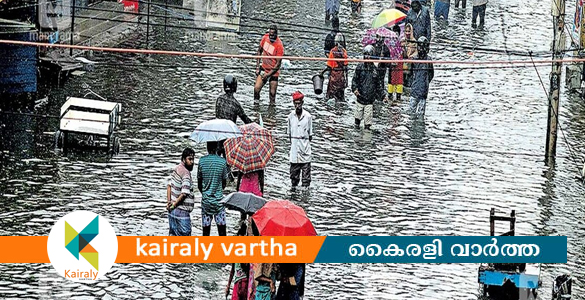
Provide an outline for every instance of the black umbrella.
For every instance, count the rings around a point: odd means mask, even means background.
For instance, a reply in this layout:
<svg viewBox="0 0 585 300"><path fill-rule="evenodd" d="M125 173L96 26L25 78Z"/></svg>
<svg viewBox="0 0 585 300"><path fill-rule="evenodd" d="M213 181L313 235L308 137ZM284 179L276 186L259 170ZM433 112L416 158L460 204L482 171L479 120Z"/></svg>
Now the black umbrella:
<svg viewBox="0 0 585 300"><path fill-rule="evenodd" d="M223 203L227 208L237 210L243 213L253 214L265 205L267 201L263 198L255 195L251 193L233 192L220 201L220 203Z"/></svg>

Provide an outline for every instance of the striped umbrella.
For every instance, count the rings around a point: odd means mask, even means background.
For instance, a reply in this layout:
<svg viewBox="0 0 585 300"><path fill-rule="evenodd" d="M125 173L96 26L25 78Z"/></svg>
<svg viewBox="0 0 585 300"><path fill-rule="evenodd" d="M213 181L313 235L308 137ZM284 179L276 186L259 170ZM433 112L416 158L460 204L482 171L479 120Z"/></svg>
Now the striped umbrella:
<svg viewBox="0 0 585 300"><path fill-rule="evenodd" d="M267 130L255 123L239 126L239 127L243 135L242 137L231 138L224 141L224 146L226 155L227 163L245 173L248 173L266 168L268 161L275 152L273 137L271 133Z"/></svg>

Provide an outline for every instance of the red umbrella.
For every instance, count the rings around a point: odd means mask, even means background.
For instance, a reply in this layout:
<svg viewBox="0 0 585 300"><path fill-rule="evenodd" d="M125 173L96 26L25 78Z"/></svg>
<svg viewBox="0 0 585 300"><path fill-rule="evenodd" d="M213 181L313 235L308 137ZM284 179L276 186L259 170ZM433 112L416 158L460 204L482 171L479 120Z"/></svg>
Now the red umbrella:
<svg viewBox="0 0 585 300"><path fill-rule="evenodd" d="M305 211L300 207L287 200L276 200L272 201L269 201L259 210L252 216L253 219L258 228L260 235L265 236L315 236L317 235L316 231L311 222L306 215Z"/></svg>
<svg viewBox="0 0 585 300"><path fill-rule="evenodd" d="M226 155L226 159L228 164L235 167L241 171L246 173L266 168L268 161L275 152L274 142L271 132L254 123L238 126L244 136L227 139L224 143L224 147Z"/></svg>

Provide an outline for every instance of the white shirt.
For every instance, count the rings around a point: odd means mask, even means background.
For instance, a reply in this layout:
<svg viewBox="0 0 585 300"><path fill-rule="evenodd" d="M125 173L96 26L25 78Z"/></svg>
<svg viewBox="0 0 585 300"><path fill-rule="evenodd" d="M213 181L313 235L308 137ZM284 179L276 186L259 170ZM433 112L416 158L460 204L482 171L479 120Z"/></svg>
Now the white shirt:
<svg viewBox="0 0 585 300"><path fill-rule="evenodd" d="M291 141L291 146L289 158L291 163L304 163L311 162L312 157L311 154L311 149L309 137L313 135L312 115L303 109L300 119L294 110L288 115L288 121L287 132Z"/></svg>

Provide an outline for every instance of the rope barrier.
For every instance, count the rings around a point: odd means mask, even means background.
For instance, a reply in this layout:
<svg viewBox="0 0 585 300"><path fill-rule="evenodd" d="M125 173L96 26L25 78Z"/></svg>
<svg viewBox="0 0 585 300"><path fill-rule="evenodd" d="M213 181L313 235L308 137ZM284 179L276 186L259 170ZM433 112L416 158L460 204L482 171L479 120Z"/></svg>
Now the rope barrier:
<svg viewBox="0 0 585 300"><path fill-rule="evenodd" d="M141 54L157 54L164 55L187 56L215 58L250 59L260 59L264 58L277 59L287 59L293 61L345 61L349 63L369 62L376 63L425 63L442 64L465 65L495 65L518 64L526 64L532 62L527 60L512 60L506 61L502 60L486 61L472 61L440 60L432 61L434 60L392 59L362 59L350 58L346 59L340 58L310 57L296 56L269 56L238 54L211 53L162 50L132 49L105 47L71 45L21 41L9 40L0 40L0 44L8 44L25 46L29 46L72 49L96 51ZM565 63L574 62L585 62L585 58L572 58L570 59L546 59L537 61L531 60L535 64L549 64L559 62Z"/></svg>

